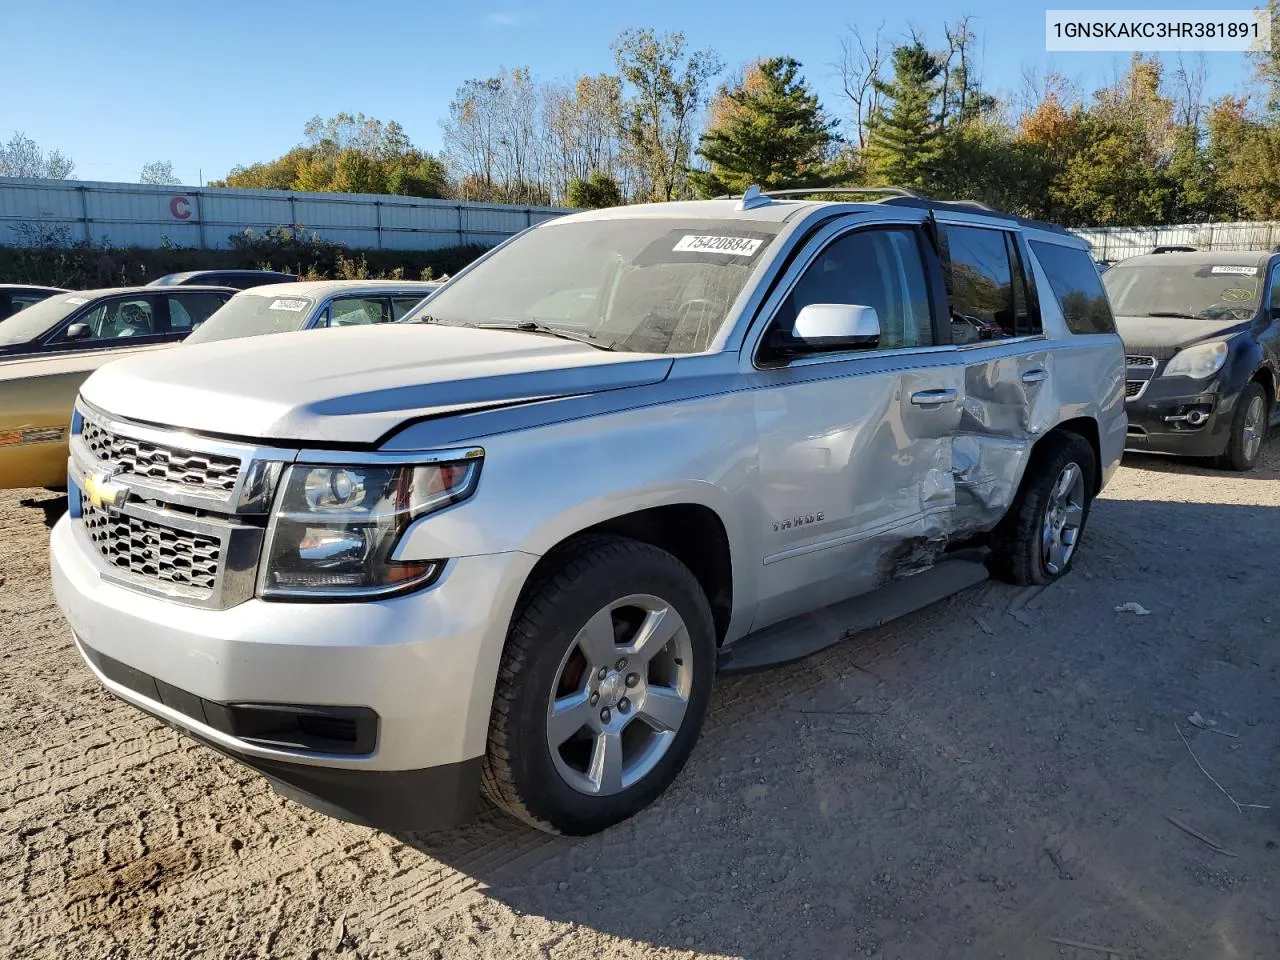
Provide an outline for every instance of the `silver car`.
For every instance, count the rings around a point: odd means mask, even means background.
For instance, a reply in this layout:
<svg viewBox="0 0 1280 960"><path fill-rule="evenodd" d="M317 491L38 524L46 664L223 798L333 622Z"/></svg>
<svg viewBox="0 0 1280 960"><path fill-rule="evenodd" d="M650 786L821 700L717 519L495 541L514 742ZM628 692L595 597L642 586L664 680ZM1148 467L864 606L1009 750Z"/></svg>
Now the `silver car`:
<svg viewBox="0 0 1280 960"><path fill-rule="evenodd" d="M272 333L294 332L301 330L369 325L400 320L440 286L440 282L379 280L337 280L275 283L252 287L239 292L207 320L198 325L186 342L194 344Z"/></svg>
<svg viewBox="0 0 1280 960"><path fill-rule="evenodd" d="M444 827L467 817L481 792L513 815L551 832L584 834L623 820L659 797L685 764L703 723L715 674L794 659L984 579L990 571L1019 584L1050 584L1071 570L1095 496L1117 468L1126 437L1123 349L1087 247L1061 230L981 208L887 189L849 203L766 195L752 189L743 198L594 210L543 223L502 244L436 291L403 323L203 344L107 365L84 384L72 430L70 508L51 536L54 590L88 667L111 692L262 772L279 791L334 815L391 829Z"/></svg>

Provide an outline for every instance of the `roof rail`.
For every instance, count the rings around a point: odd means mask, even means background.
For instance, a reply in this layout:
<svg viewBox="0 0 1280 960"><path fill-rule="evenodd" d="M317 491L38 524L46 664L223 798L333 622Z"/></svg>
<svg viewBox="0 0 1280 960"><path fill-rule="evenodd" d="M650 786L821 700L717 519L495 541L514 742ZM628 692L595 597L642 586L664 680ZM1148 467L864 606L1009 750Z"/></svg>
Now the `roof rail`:
<svg viewBox="0 0 1280 960"><path fill-rule="evenodd" d="M902 206L940 211L969 212L979 211L986 215L1015 222L1027 227L1063 234L1069 233L1059 225L1035 220L1001 210L981 201L973 200L936 200L910 189L892 186L876 187L838 187L792 188L773 190L763 190L752 184L743 195L725 195L716 199L740 199L739 209L746 210L765 205L768 199L816 195L880 194L884 199L877 201L887 205Z"/></svg>
<svg viewBox="0 0 1280 960"><path fill-rule="evenodd" d="M886 194L892 196L925 199L920 193L905 188L890 186L882 187L830 187L808 188L793 188L761 191L763 196L771 197L803 196L815 194L831 195L848 194Z"/></svg>

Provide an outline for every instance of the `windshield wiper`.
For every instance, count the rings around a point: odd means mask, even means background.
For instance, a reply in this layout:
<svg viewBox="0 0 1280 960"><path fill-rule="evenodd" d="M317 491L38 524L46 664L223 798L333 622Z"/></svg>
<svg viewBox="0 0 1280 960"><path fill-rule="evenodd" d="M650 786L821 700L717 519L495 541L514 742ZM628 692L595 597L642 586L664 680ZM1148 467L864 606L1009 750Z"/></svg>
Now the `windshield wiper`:
<svg viewBox="0 0 1280 960"><path fill-rule="evenodd" d="M522 320L520 321L502 321L478 323L471 325L478 329L491 329L538 333L585 344L594 348L606 351L614 351L614 346L597 340L588 334L581 334L558 328L551 327L532 320Z"/></svg>
<svg viewBox="0 0 1280 960"><path fill-rule="evenodd" d="M1207 319L1201 316L1187 313L1171 311L1155 311L1143 314L1148 317L1159 318Z"/></svg>

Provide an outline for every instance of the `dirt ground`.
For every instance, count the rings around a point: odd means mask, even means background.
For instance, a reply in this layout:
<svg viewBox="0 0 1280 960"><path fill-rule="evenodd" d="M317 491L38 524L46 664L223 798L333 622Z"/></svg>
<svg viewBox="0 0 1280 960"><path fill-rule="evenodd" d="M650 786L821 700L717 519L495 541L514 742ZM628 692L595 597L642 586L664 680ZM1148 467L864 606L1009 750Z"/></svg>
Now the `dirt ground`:
<svg viewBox="0 0 1280 960"><path fill-rule="evenodd" d="M1280 443L1271 444L1259 469L1245 477L1152 458L1130 458L1098 505L1073 575L1043 591L989 583L792 667L718 682L709 728L672 791L635 820L584 841L555 840L488 812L474 826L446 835L392 836L329 820L273 795L263 781L103 693L74 653L48 587L45 516L19 501L35 491L0 494L0 942L12 958L362 958L825 957L1107 960L1107 955L1152 959L1280 957L1280 609ZM1150 615L1114 610L1132 600Z"/></svg>

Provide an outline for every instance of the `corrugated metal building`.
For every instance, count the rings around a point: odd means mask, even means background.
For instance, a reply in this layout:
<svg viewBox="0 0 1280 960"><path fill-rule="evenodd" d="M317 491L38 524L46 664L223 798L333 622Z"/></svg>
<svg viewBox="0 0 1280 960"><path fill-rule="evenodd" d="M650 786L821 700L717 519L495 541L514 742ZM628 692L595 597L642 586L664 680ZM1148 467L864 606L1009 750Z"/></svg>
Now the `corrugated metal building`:
<svg viewBox="0 0 1280 960"><path fill-rule="evenodd" d="M1280 222L1226 222L1222 223L1187 224L1153 227L1076 228L1070 232L1091 243L1094 259L1116 261L1126 257L1149 253L1157 246L1184 245L1203 250L1237 251L1270 250L1280 243Z"/></svg>
<svg viewBox="0 0 1280 960"><path fill-rule="evenodd" d="M63 227L71 240L150 248L172 245L204 249L227 248L232 234L298 223L321 237L358 249L427 250L466 244L493 245L535 223L570 212L559 208L472 203L390 196L171 186L0 177L0 245L17 245L28 239L33 227L41 232Z"/></svg>

